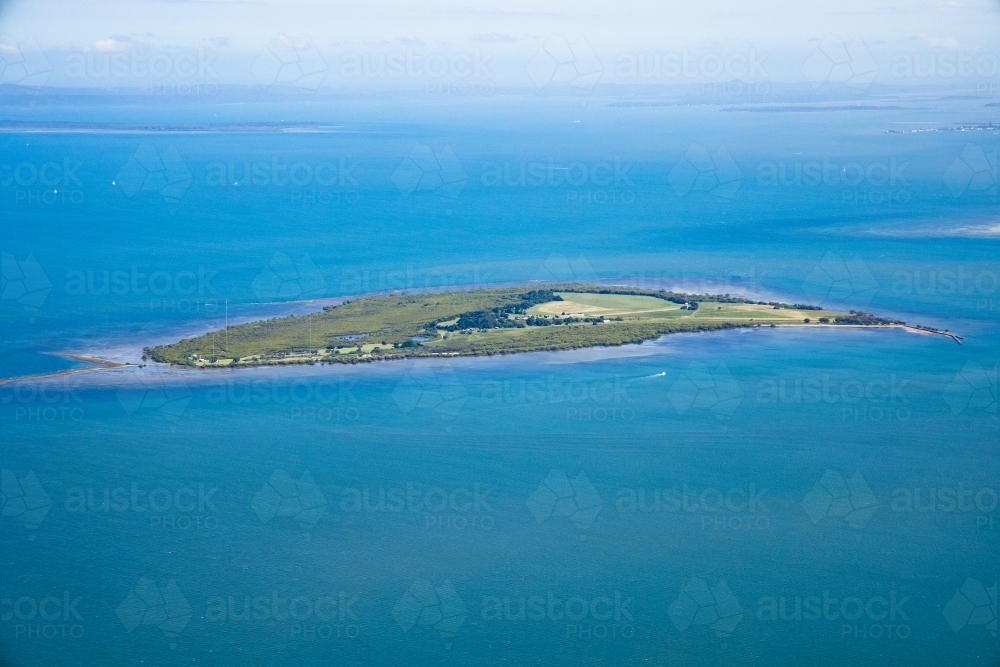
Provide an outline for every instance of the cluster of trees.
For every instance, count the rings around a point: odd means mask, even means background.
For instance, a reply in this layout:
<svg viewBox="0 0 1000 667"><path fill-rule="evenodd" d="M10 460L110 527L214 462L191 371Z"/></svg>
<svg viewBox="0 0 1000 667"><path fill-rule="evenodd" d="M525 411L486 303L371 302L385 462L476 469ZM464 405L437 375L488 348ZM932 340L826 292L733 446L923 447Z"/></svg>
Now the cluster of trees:
<svg viewBox="0 0 1000 667"><path fill-rule="evenodd" d="M498 314L495 309L470 312L460 315L456 323L446 328L451 331L468 329L472 328L481 329L504 328L512 328L517 325L517 321L508 319L505 315Z"/></svg>
<svg viewBox="0 0 1000 667"><path fill-rule="evenodd" d="M510 312L523 312L535 305L555 301L563 301L563 298L550 289L533 290L521 295L521 301L517 306L520 310Z"/></svg>
<svg viewBox="0 0 1000 667"><path fill-rule="evenodd" d="M823 310L823 306L819 306L804 304L784 304L777 302L767 302L761 301L756 304L759 305L767 305L771 306L775 309L811 310L815 311L818 310Z"/></svg>
<svg viewBox="0 0 1000 667"><path fill-rule="evenodd" d="M563 301L561 297L549 289L546 290L533 290L519 295L519 301L490 309L469 312L461 314L455 324L445 328L450 331L469 329L522 328L540 320L544 320L546 325L551 323L544 318L530 317L527 321L510 319L509 315L523 314L533 306L554 301ZM545 326L536 322L535 326ZM437 323L432 323L435 328Z"/></svg>
<svg viewBox="0 0 1000 667"><path fill-rule="evenodd" d="M688 299L687 299L682 295L675 295L671 293L665 293L668 294L662 298L667 301L674 303L683 305L688 303Z"/></svg>
<svg viewBox="0 0 1000 667"><path fill-rule="evenodd" d="M905 324L903 321L884 318L860 311L851 310L847 316L839 316L834 319L834 324L867 325L878 325Z"/></svg>
<svg viewBox="0 0 1000 667"><path fill-rule="evenodd" d="M579 322L598 324L604 321L604 317L582 317L564 316L562 317L553 317L549 319L542 317L529 317L525 322L530 326L546 326L581 323ZM617 318L617 321L622 321L622 318Z"/></svg>

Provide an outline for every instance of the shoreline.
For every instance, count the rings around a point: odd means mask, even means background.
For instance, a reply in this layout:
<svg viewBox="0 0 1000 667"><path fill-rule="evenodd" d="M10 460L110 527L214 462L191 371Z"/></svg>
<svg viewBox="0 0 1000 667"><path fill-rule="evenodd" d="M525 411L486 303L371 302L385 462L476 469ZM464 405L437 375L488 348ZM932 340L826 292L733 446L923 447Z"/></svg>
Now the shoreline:
<svg viewBox="0 0 1000 667"><path fill-rule="evenodd" d="M26 380L41 380L88 372L137 366L134 364L118 362L112 360L90 355L71 353L55 353L55 355L93 365L83 367L73 368L43 373L15 376L7 378L0 378L0 386Z"/></svg>
<svg viewBox="0 0 1000 667"><path fill-rule="evenodd" d="M449 352L397 358L386 358L372 357L354 362L334 362L323 364L315 360L308 360L279 363L246 364L237 367L221 366L205 366L199 367L152 361L141 364L121 362L92 354L66 353L53 353L59 356L90 364L90 366L36 374L23 375L0 379L0 386L17 382L44 380L76 374L127 368L139 369L145 366L182 372L200 373L207 370L228 371L270 369L286 369L303 366L332 365L351 367L366 363L427 359L431 360L510 356L518 356L527 354L568 352L611 347L618 348L635 347L685 334L707 334L746 329L795 329L799 328L820 329L897 329L921 335L937 335L951 338L961 345L964 337L948 332L905 324L878 324L872 325L844 324L840 325L799 323L761 326L737 327L733 329L696 332L689 331L666 334L642 342L611 346L607 345L597 345L551 350L535 350L520 352L478 353L465 354L457 352Z"/></svg>
<svg viewBox="0 0 1000 667"><path fill-rule="evenodd" d="M949 332L907 324L809 324L739 325L726 330L722 328L703 331L685 331L663 334L638 342L631 342L619 344L597 344L549 349L487 352L433 352L408 356L384 357L367 354L351 360L329 359L325 357L312 357L293 360L277 359L268 362L246 363L235 366L192 365L153 361L157 366L176 369L188 369L195 371L229 370L317 365L331 365L354 366L361 364L409 360L513 356L538 352L554 353L597 348L625 347L660 340L678 335L700 333L709 334L727 330L770 328L792 329L797 328L832 329L898 329L922 335L937 335L947 337L962 345L962 337Z"/></svg>
<svg viewBox="0 0 1000 667"><path fill-rule="evenodd" d="M828 324L813 324L796 324L776 325L776 327L794 327L827 328L836 327L861 329L884 328L894 328L903 329L913 333L925 335L938 335L950 338L960 345L963 345L964 337L950 332L917 325L903 324L881 324L873 325L843 324L834 325Z"/></svg>

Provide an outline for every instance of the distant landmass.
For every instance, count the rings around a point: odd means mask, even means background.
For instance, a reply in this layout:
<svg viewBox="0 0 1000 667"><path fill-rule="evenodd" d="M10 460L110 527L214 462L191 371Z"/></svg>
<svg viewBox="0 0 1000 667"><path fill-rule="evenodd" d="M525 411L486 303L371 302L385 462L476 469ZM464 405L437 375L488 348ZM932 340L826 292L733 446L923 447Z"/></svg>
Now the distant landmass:
<svg viewBox="0 0 1000 667"><path fill-rule="evenodd" d="M109 123L57 121L46 122L30 121L2 120L0 124L0 132L31 133L93 133L97 132L111 134L182 133L337 133L349 131L343 126L315 123L190 123L186 124L172 123Z"/></svg>
<svg viewBox="0 0 1000 667"><path fill-rule="evenodd" d="M902 110L927 110L927 107L913 107L894 105L783 105L761 106L730 107L722 109L722 111L731 112L736 111L766 113L805 112L865 111Z"/></svg>

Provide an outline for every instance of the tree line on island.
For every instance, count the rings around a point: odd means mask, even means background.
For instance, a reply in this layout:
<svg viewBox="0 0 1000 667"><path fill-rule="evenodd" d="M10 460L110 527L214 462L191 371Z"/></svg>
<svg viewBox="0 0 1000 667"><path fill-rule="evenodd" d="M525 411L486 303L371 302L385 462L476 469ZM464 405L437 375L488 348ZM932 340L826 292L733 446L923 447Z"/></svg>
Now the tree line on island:
<svg viewBox="0 0 1000 667"><path fill-rule="evenodd" d="M607 320L602 316L591 317L561 316L547 317L543 316L527 315L527 311L534 306L541 304L564 301L561 296L550 289L529 291L519 296L520 301L488 309L467 312L459 315L451 325L441 325L449 320L439 320L430 322L424 327L428 332L442 330L451 332L475 329L483 330L488 329L523 328L532 326L543 327L567 324L584 323L596 324ZM696 302L677 297L672 297L665 300L681 304L684 309L697 310L698 306ZM623 321L621 317L611 318L616 321ZM513 315L526 317L509 317Z"/></svg>
<svg viewBox="0 0 1000 667"><path fill-rule="evenodd" d="M519 295L520 301L489 309L473 311L459 315L456 322L447 326L440 326L440 321L434 321L427 324L425 328L429 331L440 329L448 331L457 331L471 329L521 328L527 326L544 326L552 323L546 319L532 316L525 319L510 319L509 315L524 315L532 306L557 301L563 301L562 297L550 289L530 291Z"/></svg>

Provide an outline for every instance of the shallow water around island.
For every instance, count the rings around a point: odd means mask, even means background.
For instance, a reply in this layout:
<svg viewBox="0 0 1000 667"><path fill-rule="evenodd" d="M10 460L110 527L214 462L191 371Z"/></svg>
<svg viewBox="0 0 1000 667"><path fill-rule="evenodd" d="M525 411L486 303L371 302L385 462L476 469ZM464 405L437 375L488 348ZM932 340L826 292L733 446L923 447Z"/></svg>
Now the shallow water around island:
<svg viewBox="0 0 1000 667"><path fill-rule="evenodd" d="M2 299L4 377L59 371L57 352L79 352L139 363L142 348L251 318L309 310L293 302L393 289L572 279L741 294L869 311L958 332L965 343L897 330L771 328L673 336L639 346L500 357L226 371L121 368L0 384L3 489L0 663L13 665L238 664L745 664L994 665L1000 461L996 374L1000 302L996 239L941 234L992 220L997 203L975 189L954 195L942 175L973 139L955 134L887 135L895 126L877 112L849 112L851 131L825 143L806 122L752 118L775 132L764 146L739 114L671 109L625 109L575 104L547 109L543 127L511 126L499 111L481 109L434 124L419 116L380 135L0 135L6 155L80 160L80 203L20 205L13 187L0 191L15 219L1 246L26 276L38 265L49 286L24 279L30 297ZM452 147L467 175L457 197L402 195L390 177L415 143ZM193 178L180 200L167 201L156 191L126 197L109 185L143 142L181 155ZM356 164L344 186L215 185L211 170L255 161L342 165ZM693 142L726 147L739 168L739 188L728 197L676 187L667 176ZM496 185L490 174L531 161L618 165L618 184ZM895 165L897 181L812 186L768 181L770 167L822 162ZM940 103L935 111L894 112L915 122L986 121ZM370 123L357 109L336 108L343 118Z"/></svg>

